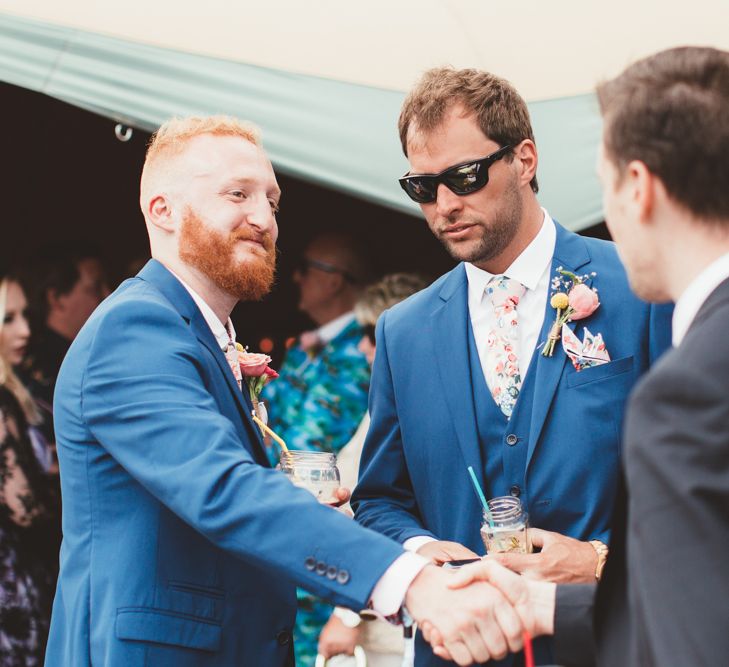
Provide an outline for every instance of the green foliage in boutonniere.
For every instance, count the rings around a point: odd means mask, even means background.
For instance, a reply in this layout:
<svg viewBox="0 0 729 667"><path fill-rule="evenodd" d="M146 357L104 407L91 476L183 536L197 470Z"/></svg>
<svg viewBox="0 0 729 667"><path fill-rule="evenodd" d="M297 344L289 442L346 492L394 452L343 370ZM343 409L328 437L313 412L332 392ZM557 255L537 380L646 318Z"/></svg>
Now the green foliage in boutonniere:
<svg viewBox="0 0 729 667"><path fill-rule="evenodd" d="M596 288L590 287L584 282L596 276L595 272L581 276L579 276L558 266L557 274L553 279L551 285L553 292L549 303L556 311L555 321L551 328L547 341L542 351L542 356L552 356L556 342L560 339L562 327L567 322L583 319L593 314L600 304Z"/></svg>

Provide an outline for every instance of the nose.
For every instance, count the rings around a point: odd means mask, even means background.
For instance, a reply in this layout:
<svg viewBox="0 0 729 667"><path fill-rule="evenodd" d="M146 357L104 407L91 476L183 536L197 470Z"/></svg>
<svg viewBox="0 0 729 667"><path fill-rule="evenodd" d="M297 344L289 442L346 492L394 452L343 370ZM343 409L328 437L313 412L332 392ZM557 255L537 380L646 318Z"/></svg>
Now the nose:
<svg viewBox="0 0 729 667"><path fill-rule="evenodd" d="M20 315L18 319L18 323L17 332L19 336L26 339L29 338L31 332L30 328L29 323L25 316Z"/></svg>
<svg viewBox="0 0 729 667"><path fill-rule="evenodd" d="M274 214L269 201L266 197L258 197L253 204L246 217L248 223L262 232L266 232L274 235L277 228Z"/></svg>
<svg viewBox="0 0 729 667"><path fill-rule="evenodd" d="M462 198L457 195L447 188L444 184L440 183L437 190L436 211L438 215L445 218L449 217L455 212L462 208Z"/></svg>

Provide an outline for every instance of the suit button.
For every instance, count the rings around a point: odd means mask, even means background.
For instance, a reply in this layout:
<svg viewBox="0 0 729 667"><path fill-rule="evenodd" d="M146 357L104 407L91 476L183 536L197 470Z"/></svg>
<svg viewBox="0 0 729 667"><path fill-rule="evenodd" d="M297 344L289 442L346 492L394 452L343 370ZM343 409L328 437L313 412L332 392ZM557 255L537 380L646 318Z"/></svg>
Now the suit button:
<svg viewBox="0 0 729 667"><path fill-rule="evenodd" d="M335 580L337 576L338 571L336 567L330 565L327 569L326 573L326 577L331 580Z"/></svg>
<svg viewBox="0 0 729 667"><path fill-rule="evenodd" d="M337 582L343 585L347 583L350 579L350 573L346 570L343 569L338 571L336 578Z"/></svg>
<svg viewBox="0 0 729 667"><path fill-rule="evenodd" d="M518 441L518 437L514 434L510 434L506 437L506 441L507 445L512 446L516 445Z"/></svg>
<svg viewBox="0 0 729 667"><path fill-rule="evenodd" d="M520 497L521 493L521 488L517 485L512 485L510 489L510 495L514 497Z"/></svg>
<svg viewBox="0 0 729 667"><path fill-rule="evenodd" d="M326 563L322 561L318 561L316 564L316 574L322 576L326 573L327 567Z"/></svg>
<svg viewBox="0 0 729 667"><path fill-rule="evenodd" d="M308 557L305 561L305 566L307 570L312 571L314 570L316 566L316 562L315 558L311 557Z"/></svg>
<svg viewBox="0 0 729 667"><path fill-rule="evenodd" d="M284 646L290 642L291 636L290 632L285 630L281 630L281 631L277 633L276 638L277 643L281 646Z"/></svg>

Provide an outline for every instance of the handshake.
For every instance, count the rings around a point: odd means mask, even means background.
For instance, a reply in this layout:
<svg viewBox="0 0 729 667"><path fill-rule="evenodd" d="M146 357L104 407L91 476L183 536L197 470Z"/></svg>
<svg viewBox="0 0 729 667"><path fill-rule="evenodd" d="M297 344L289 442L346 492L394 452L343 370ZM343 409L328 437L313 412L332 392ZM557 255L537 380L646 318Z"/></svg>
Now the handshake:
<svg viewBox="0 0 729 667"><path fill-rule="evenodd" d="M491 559L487 558L454 571L445 570L431 565L426 566L414 580L405 596L405 604L410 614L418 624L423 636L433 647L434 653L444 659L453 661L460 665L469 665L502 658L509 653L522 650L525 632L532 636L552 634L556 584L533 580L515 573Z"/></svg>

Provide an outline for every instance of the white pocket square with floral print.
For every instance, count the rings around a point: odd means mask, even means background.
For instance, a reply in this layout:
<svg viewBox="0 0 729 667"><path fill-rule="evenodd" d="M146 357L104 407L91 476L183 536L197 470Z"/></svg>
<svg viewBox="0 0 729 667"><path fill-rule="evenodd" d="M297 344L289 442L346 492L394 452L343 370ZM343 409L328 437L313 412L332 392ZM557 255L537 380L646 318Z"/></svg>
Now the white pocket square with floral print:
<svg viewBox="0 0 729 667"><path fill-rule="evenodd" d="M583 341L581 342L572 330L565 324L562 328L562 345L565 352L570 359L574 367L578 371L594 366L600 365L610 361L610 356L607 350L601 334L593 335L585 326Z"/></svg>

